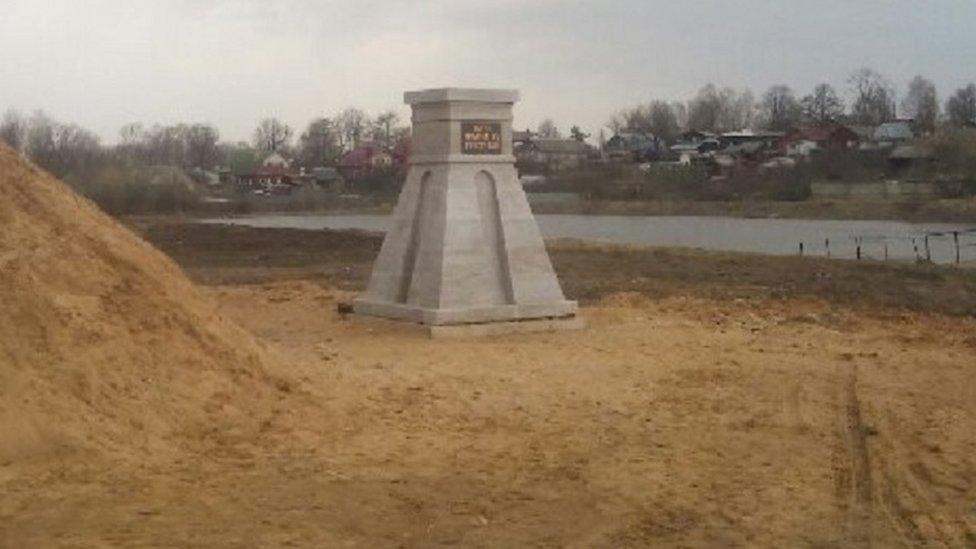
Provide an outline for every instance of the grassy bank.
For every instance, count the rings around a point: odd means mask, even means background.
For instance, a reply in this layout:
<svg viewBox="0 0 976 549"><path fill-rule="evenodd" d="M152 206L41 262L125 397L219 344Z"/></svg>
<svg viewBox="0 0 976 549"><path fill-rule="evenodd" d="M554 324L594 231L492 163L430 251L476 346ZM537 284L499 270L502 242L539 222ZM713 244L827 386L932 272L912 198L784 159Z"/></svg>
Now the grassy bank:
<svg viewBox="0 0 976 549"><path fill-rule="evenodd" d="M925 264L905 264L792 257L662 248L642 248L591 244L568 241L549 242L551 257L568 297L590 304L617 292L636 292L650 297L691 296L724 299L763 297L778 299L810 296L838 305L920 311L976 316L976 270ZM373 261L382 241L379 235L356 231L313 231L157 222L139 226L145 237L174 258L196 281L209 284L258 283L284 278L318 279L343 289L361 290L368 280Z"/></svg>

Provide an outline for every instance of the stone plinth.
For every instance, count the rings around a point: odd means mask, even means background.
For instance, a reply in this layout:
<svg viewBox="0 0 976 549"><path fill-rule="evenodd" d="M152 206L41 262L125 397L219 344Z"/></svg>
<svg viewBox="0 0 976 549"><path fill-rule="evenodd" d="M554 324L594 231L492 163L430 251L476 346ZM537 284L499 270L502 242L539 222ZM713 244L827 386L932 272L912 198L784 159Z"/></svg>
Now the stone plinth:
<svg viewBox="0 0 976 549"><path fill-rule="evenodd" d="M373 269L368 289L353 303L356 314L404 320L436 326L566 318L576 315L576 303L565 299L554 272L537 225L515 172L511 133L512 107L518 96L515 90L460 89L448 88L405 93L405 100L413 109L412 153L407 178L393 214L393 219Z"/></svg>

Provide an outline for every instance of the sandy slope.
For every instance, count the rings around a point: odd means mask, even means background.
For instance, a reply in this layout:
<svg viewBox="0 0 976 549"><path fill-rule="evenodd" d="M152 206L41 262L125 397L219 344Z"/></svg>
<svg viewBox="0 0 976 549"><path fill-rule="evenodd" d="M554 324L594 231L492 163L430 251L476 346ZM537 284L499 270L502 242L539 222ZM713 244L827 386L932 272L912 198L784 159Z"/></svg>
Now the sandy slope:
<svg viewBox="0 0 976 549"><path fill-rule="evenodd" d="M623 293L583 311L591 325L585 332L509 336L491 340L433 342L396 329L344 322L334 314L337 292L302 281L213 289L222 313L240 322L283 358L289 375L298 379L289 409L287 434L273 435L274 445L230 437L203 458L190 453L175 462L103 471L67 463L58 472L7 480L0 519L7 540L86 546L103 544L217 547L298 546L667 546L972 546L976 541L976 388L976 322L933 315L874 315L843 312L814 301L717 301L670 298L659 302Z"/></svg>
<svg viewBox="0 0 976 549"><path fill-rule="evenodd" d="M263 353L250 335L216 313L212 302L199 293L172 261L60 183L0 145L0 434L0 466L30 465L77 452L109 453L116 459L169 458L177 448L206 440L213 431L254 431L271 415L285 381L270 374Z"/></svg>

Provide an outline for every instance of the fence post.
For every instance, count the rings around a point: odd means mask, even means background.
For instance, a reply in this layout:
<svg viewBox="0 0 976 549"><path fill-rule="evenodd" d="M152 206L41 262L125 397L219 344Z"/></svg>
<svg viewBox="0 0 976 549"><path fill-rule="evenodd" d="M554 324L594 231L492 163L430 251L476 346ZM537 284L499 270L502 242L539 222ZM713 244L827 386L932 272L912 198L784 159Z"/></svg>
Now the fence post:
<svg viewBox="0 0 976 549"><path fill-rule="evenodd" d="M884 261L888 261L889 255L888 248L888 244L885 240L884 245Z"/></svg>
<svg viewBox="0 0 976 549"><path fill-rule="evenodd" d="M924 238L924 245L926 257L926 261L931 262L931 252L929 244L929 236L927 233Z"/></svg>
<svg viewBox="0 0 976 549"><path fill-rule="evenodd" d="M957 265L960 264L961 257L960 256L960 252L959 235L958 231L953 231L953 235L955 250L955 262Z"/></svg>
<svg viewBox="0 0 976 549"><path fill-rule="evenodd" d="M825 238L825 243L826 255L829 259L831 256L829 245L829 242L830 244L829 238Z"/></svg>

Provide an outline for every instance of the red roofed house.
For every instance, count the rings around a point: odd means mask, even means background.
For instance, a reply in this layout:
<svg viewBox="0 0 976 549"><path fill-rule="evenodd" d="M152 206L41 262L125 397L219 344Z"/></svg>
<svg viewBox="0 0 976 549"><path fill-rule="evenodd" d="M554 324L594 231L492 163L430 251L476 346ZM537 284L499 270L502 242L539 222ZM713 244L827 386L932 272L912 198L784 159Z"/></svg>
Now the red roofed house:
<svg viewBox="0 0 976 549"><path fill-rule="evenodd" d="M391 154L395 164L405 166L408 162L412 149L412 142L411 137L407 136L399 139L394 146Z"/></svg>
<svg viewBox="0 0 976 549"><path fill-rule="evenodd" d="M781 153L788 156L808 156L815 151L832 151L857 149L860 141L859 135L844 125L834 124L829 126L817 127L807 127L796 130L787 134L780 142Z"/></svg>
<svg viewBox="0 0 976 549"><path fill-rule="evenodd" d="M246 191L261 191L276 194L286 194L290 192L294 177L298 175L291 169L291 162L275 151L263 160L261 165L252 173L238 176L238 187Z"/></svg>
<svg viewBox="0 0 976 549"><path fill-rule="evenodd" d="M380 143L366 142L347 152L339 161L338 168L343 177L348 180L354 180L362 177L376 170L387 169L393 166L394 158Z"/></svg>

